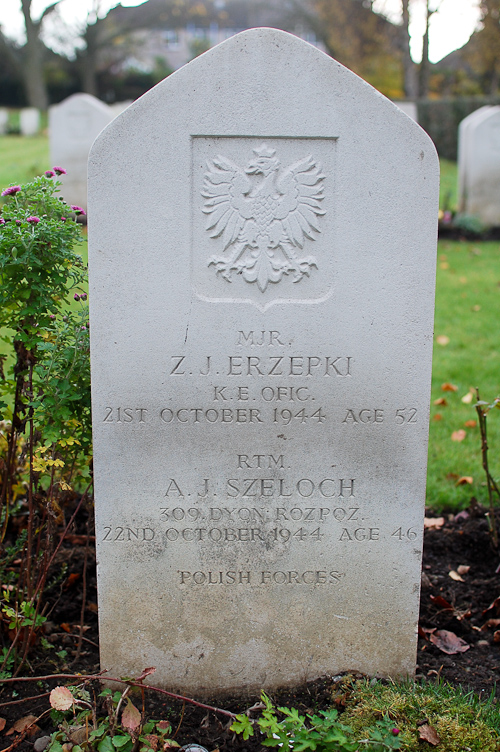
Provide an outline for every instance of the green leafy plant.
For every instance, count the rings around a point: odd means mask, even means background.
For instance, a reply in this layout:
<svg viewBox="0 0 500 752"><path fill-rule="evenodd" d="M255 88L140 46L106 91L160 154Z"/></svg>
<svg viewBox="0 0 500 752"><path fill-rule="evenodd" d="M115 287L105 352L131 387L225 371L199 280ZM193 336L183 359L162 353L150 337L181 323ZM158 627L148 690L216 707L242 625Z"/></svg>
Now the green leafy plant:
<svg viewBox="0 0 500 752"><path fill-rule="evenodd" d="M77 218L85 213L81 207L68 205L58 195L60 184L56 177L66 171L57 167L23 185L12 185L1 193L5 200L0 217L0 334L8 353L1 356L0 391L0 547L5 539L11 514L27 507L25 539L20 554L21 564L10 603L2 600L2 616L12 641L0 669L4 669L13 654L22 664L43 620L41 599L55 548L55 530L64 520L63 508L73 489L89 487L91 440L89 343L86 268L74 248L81 238L81 228Z"/></svg>
<svg viewBox="0 0 500 752"><path fill-rule="evenodd" d="M261 717L255 722L264 737L262 744L269 747L278 747L284 752L305 752L309 749L313 752L356 752L362 749L372 752L382 752L386 750L397 750L401 748L401 743L398 730L387 716L367 729L365 738L361 739L355 735L351 727L341 723L337 709L332 709L312 715L300 715L295 708L279 707L278 712L284 717L280 721L269 697L263 692L261 698L264 706ZM246 740L254 734L254 724L246 713L237 715L230 728Z"/></svg>
<svg viewBox="0 0 500 752"><path fill-rule="evenodd" d="M53 734L47 752L63 752L68 744L72 745L72 752L154 752L177 748L179 744L169 737L173 728L167 720L145 720L128 696L130 689L129 685L123 692L106 689L98 696L103 699L106 715L99 718L96 707L92 704L89 692L79 687L64 687L60 686L51 691L50 700L53 720L60 726Z"/></svg>

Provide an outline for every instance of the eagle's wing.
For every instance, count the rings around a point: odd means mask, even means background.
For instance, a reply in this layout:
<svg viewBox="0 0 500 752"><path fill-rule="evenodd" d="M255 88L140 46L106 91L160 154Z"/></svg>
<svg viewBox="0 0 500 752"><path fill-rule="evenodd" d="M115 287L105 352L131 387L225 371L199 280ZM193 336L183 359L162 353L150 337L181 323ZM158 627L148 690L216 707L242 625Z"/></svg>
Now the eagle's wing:
<svg viewBox="0 0 500 752"><path fill-rule="evenodd" d="M251 189L251 183L243 171L232 161L219 155L211 162L207 162L208 170L205 174L202 195L205 200L203 212L208 215L206 229L210 231L210 236L214 238L222 234L223 246L225 251L231 243L236 241L247 220L252 217L252 202L246 198Z"/></svg>
<svg viewBox="0 0 500 752"><path fill-rule="evenodd" d="M302 248L304 243L304 236L315 240L315 234L320 232L317 217L325 213L321 206L323 198L323 181L325 176L322 172L320 165L315 162L311 155L287 167L277 182L277 188L282 197L278 208L275 214L275 218L282 221L282 225L291 244Z"/></svg>

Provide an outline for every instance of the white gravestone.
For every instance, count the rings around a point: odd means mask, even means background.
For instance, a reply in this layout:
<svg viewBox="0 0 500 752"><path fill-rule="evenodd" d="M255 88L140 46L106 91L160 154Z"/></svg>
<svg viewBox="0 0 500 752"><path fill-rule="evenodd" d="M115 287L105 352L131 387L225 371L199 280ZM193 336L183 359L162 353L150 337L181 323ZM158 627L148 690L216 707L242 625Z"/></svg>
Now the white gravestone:
<svg viewBox="0 0 500 752"><path fill-rule="evenodd" d="M4 135L7 133L9 116L8 110L4 108L0 108L0 135Z"/></svg>
<svg viewBox="0 0 500 752"><path fill-rule="evenodd" d="M500 106L486 106L477 110L462 121L459 127L458 154L458 206L461 213L478 216L485 226L500 226Z"/></svg>
<svg viewBox="0 0 500 752"><path fill-rule="evenodd" d="M25 108L20 111L20 132L22 136L33 136L37 135L40 129L40 112L37 108L29 107L30 108Z"/></svg>
<svg viewBox="0 0 500 752"><path fill-rule="evenodd" d="M132 105L101 134L90 153L89 188L93 415L101 662L114 675L133 675L155 665L154 683L197 693L288 685L351 669L379 675L413 675L415 664L428 431L438 197L438 160L430 138L386 98L344 67L297 37L276 30L255 28L229 39L179 70Z"/></svg>
<svg viewBox="0 0 500 752"><path fill-rule="evenodd" d="M51 163L64 168L68 172L60 178L63 184L62 193L67 202L87 208L87 164L90 147L97 136L113 118L114 114L110 107L91 95L80 93L71 96L59 104L49 108L49 136Z"/></svg>

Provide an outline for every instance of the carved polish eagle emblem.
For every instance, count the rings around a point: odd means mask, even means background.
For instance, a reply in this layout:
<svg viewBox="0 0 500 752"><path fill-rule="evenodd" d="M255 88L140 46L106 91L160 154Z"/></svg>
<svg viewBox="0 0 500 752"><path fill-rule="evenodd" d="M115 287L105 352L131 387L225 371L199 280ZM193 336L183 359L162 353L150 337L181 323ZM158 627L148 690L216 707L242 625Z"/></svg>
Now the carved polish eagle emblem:
<svg viewBox="0 0 500 752"><path fill-rule="evenodd" d="M210 257L209 262L224 279L231 283L233 271L240 275L249 283L256 283L260 291L264 292L270 283L278 283L284 275L293 275L293 282L299 282L304 276L310 276L312 267L317 268L316 259L312 256L299 257L298 253L308 241L314 241L320 232L318 217L326 213L322 207L324 175L320 165L309 155L280 171L280 163L275 150L263 143L253 150L255 156L244 170L226 157L219 155L207 164L208 170L205 174L202 195L204 199L203 211L207 216L206 229L214 239L221 238L222 255Z"/></svg>

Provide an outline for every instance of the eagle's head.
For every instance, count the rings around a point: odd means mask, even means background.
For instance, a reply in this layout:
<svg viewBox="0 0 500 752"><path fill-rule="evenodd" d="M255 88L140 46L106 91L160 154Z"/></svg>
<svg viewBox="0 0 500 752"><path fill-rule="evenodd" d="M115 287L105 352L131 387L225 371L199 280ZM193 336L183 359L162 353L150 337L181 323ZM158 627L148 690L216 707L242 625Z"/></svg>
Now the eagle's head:
<svg viewBox="0 0 500 752"><path fill-rule="evenodd" d="M280 163L278 159L274 156L276 152L276 149L271 149L264 143L259 147L252 150L257 157L249 163L245 171L248 174L262 174L266 176L273 172L278 170Z"/></svg>

